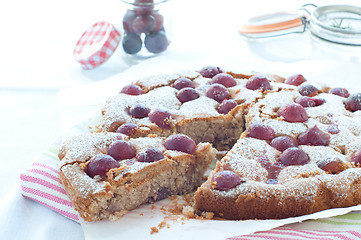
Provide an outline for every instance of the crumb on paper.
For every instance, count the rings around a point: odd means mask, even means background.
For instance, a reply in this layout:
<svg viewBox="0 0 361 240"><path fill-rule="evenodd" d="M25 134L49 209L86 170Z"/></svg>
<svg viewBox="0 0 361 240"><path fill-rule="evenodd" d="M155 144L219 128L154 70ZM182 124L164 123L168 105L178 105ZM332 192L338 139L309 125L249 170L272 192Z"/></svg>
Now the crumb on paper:
<svg viewBox="0 0 361 240"><path fill-rule="evenodd" d="M194 208L191 206L184 206L182 212L182 214L189 218L194 218L195 216L194 212Z"/></svg>
<svg viewBox="0 0 361 240"><path fill-rule="evenodd" d="M165 220L163 220L158 226L159 229L164 228L167 224Z"/></svg>
<svg viewBox="0 0 361 240"><path fill-rule="evenodd" d="M215 213L209 212L196 213L194 207L193 208L194 202L192 194L188 194L183 196L178 196L176 195L169 197L170 202L167 206L163 206L159 208L161 212L164 216L162 221L155 227L151 227L151 234L158 233L162 229L166 228L170 228L172 223L180 222L181 226L182 225L186 224L186 221L192 219L204 220L208 220L215 219L214 214ZM156 206L152 205L152 209L156 209Z"/></svg>
<svg viewBox="0 0 361 240"><path fill-rule="evenodd" d="M159 232L158 228L154 227L151 227L151 230L150 234L158 233Z"/></svg>

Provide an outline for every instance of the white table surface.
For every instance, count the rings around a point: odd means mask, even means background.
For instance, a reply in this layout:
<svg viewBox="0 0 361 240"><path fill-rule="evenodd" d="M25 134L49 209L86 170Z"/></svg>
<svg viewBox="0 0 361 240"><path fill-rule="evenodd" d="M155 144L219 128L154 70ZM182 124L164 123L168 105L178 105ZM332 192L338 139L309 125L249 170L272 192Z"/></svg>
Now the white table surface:
<svg viewBox="0 0 361 240"><path fill-rule="evenodd" d="M1 1L0 6L0 28L1 32L0 45L0 157L1 161L0 172L0 239L85 239L80 225L36 203L21 196L19 174L30 165L37 154L61 134L60 114L58 107L58 94L59 90L102 81L127 69L138 61L123 60L124 54L120 47L108 61L96 69L89 71L82 70L79 64L73 60L72 53L73 47L83 31L97 21L104 20L111 22L118 28L121 24L122 14L124 7L119 0L99 1L101 0L53 1L38 0L30 1ZM242 61L258 62L282 62L286 63L309 60L331 60L343 62L361 63L361 47L347 47L329 43L312 37L309 32L270 39L256 40L249 41L238 34L237 27L250 16L286 9L296 9L308 1L263 1L257 0L246 4L236 0L223 1L219 0L172 0L173 8L173 40L168 51L164 56L187 52L208 53L237 57ZM325 1L316 1L320 5L332 3L350 3L360 5L359 1Z"/></svg>

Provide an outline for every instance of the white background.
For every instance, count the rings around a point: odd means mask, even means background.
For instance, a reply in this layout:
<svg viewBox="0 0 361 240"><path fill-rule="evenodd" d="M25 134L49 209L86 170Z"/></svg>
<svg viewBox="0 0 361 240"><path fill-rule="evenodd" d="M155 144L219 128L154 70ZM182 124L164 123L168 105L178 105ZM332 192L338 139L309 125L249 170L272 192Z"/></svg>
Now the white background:
<svg viewBox="0 0 361 240"><path fill-rule="evenodd" d="M95 22L105 20L120 28L125 6L118 0L99 1L101 0L53 1L37 0L29 1L0 1L0 161L0 239L83 239L84 235L79 225L40 205L22 197L19 190L20 183L19 176L20 172L29 167L37 154L61 134L60 112L58 106L58 93L69 88L100 82L127 69L138 62L125 59L120 47L108 61L98 68L90 71L82 70L79 64L73 60L72 51L76 42L82 33ZM309 32L270 39L256 40L249 41L238 34L237 28L249 17L270 12L293 9L297 9L308 1L290 1L190 0L171 0L173 21L173 40L167 53L162 56L176 58L178 53L187 53L196 55L231 56L241 62L254 63L254 71L258 64L270 62L292 63L311 60L330 61L338 61L344 65L350 63L356 64L361 62L361 51L359 47L349 47L328 43L311 36ZM318 5L334 3L351 3L360 5L359 1L325 1L317 1ZM153 68L145 62L141 63L148 68Z"/></svg>

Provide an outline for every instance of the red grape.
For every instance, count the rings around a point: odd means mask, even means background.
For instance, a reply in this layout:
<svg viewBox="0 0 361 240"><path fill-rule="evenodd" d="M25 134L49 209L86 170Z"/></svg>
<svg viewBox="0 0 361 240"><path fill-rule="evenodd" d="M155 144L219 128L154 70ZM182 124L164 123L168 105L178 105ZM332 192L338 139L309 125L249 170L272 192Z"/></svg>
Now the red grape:
<svg viewBox="0 0 361 240"><path fill-rule="evenodd" d="M272 140L274 137L274 130L269 126L261 124L255 123L257 124L252 124L247 131L248 133L247 137L249 137L264 140Z"/></svg>
<svg viewBox="0 0 361 240"><path fill-rule="evenodd" d="M312 85L306 84L305 85L301 85L298 89L299 93L303 96L307 96L311 97L317 95L319 90L319 89Z"/></svg>
<svg viewBox="0 0 361 240"><path fill-rule="evenodd" d="M206 91L206 96L215 100L220 103L225 99L229 99L230 98L230 94L227 88L220 84L216 83L209 86Z"/></svg>
<svg viewBox="0 0 361 240"><path fill-rule="evenodd" d="M195 88L193 82L189 79L184 77L180 77L182 78L177 79L174 83L173 87L179 90L180 90L187 87L191 88Z"/></svg>
<svg viewBox="0 0 361 240"><path fill-rule="evenodd" d="M326 133L322 132L315 124L315 126L300 134L297 139L299 145L303 145L320 146L326 146L329 144L330 136Z"/></svg>
<svg viewBox="0 0 361 240"><path fill-rule="evenodd" d="M304 108L304 107L299 104L295 103L290 103L282 107L278 110L278 116L283 117L285 121L290 122L303 122L307 121L308 117L307 113Z"/></svg>
<svg viewBox="0 0 361 240"><path fill-rule="evenodd" d="M223 72L221 68L214 66L205 66L207 67L203 67L200 71L200 73L203 77L208 78L212 78L216 75Z"/></svg>
<svg viewBox="0 0 361 240"><path fill-rule="evenodd" d="M274 138L270 143L270 145L279 151L283 152L285 150L291 147L297 147L298 145L293 138L292 138L288 136L281 136Z"/></svg>
<svg viewBox="0 0 361 240"><path fill-rule="evenodd" d="M197 90L194 89L189 87L185 87L178 92L176 96L178 100L182 103L194 100L200 97L200 95Z"/></svg>
<svg viewBox="0 0 361 240"><path fill-rule="evenodd" d="M345 102L345 108L350 111L354 112L360 110L361 110L361 93L357 93L355 94L351 94L353 95L349 96Z"/></svg>
<svg viewBox="0 0 361 240"><path fill-rule="evenodd" d="M141 50L142 46L142 42L141 37L134 33L129 33L123 36L122 45L125 52L129 54L135 54L139 52Z"/></svg>
<svg viewBox="0 0 361 240"><path fill-rule="evenodd" d="M298 86L307 81L304 77L304 76L300 74L295 74L297 75L293 75L287 78L285 81L286 84L295 85L293 86Z"/></svg>
<svg viewBox="0 0 361 240"><path fill-rule="evenodd" d="M159 14L159 13L154 11L152 14L153 18L154 16L155 22L155 26L153 30L151 31L158 31L162 30L163 26L164 19L163 15Z"/></svg>
<svg viewBox="0 0 361 240"><path fill-rule="evenodd" d="M168 111L160 109L155 109L150 112L148 116L151 122L155 123L158 126L163 129L171 129L170 118L171 120L171 115Z"/></svg>
<svg viewBox="0 0 361 240"><path fill-rule="evenodd" d="M321 105L326 101L323 99L317 98L313 98L306 96L300 96L295 99L295 103L297 103L304 107L313 107Z"/></svg>
<svg viewBox="0 0 361 240"><path fill-rule="evenodd" d="M347 98L351 95L350 94L346 88L333 88L330 90L330 94L331 92L332 94Z"/></svg>
<svg viewBox="0 0 361 240"><path fill-rule="evenodd" d="M285 165L287 166L294 165L301 165L305 164L309 162L309 158L307 154L304 151L297 147L293 147L286 149L279 157L280 162Z"/></svg>
<svg viewBox="0 0 361 240"><path fill-rule="evenodd" d="M142 105L138 104L134 106L129 109L129 113L132 117L137 118L143 118L147 117L150 111L150 109Z"/></svg>
<svg viewBox="0 0 361 240"><path fill-rule="evenodd" d="M160 53L164 51L168 48L169 42L167 37L164 31L156 31L146 35L144 42L146 48L149 52L154 53Z"/></svg>
<svg viewBox="0 0 361 240"><path fill-rule="evenodd" d="M136 34L147 33L151 31L155 28L156 24L154 17L151 15L140 15L135 18L132 24L132 28L133 30Z"/></svg>
<svg viewBox="0 0 361 240"><path fill-rule="evenodd" d="M132 26L133 22L136 17L136 15L134 11L135 10L127 10L127 11L124 16L123 19L123 27L126 33L132 32Z"/></svg>
<svg viewBox="0 0 361 240"><path fill-rule="evenodd" d="M226 100L223 100L221 104L218 106L217 111L221 114L226 114L230 111L237 106L237 102L233 100L228 99L224 99Z"/></svg>
<svg viewBox="0 0 361 240"><path fill-rule="evenodd" d="M143 89L137 85L133 84L129 84L131 85L127 85L122 88L121 93L123 93L129 95L139 95L143 94Z"/></svg>
<svg viewBox="0 0 361 240"><path fill-rule="evenodd" d="M136 159L137 157L137 161L142 162L153 162L158 161L164 158L164 156L162 152L158 149L153 147L151 147L144 150L137 154Z"/></svg>
<svg viewBox="0 0 361 240"><path fill-rule="evenodd" d="M252 90L259 90L266 91L271 89L271 86L269 81L266 77L259 75L255 75L250 78L249 79L246 84L246 88Z"/></svg>
<svg viewBox="0 0 361 240"><path fill-rule="evenodd" d="M154 1L152 0L135 0L134 3L134 10L137 15L148 15L152 13L154 6Z"/></svg>
<svg viewBox="0 0 361 240"><path fill-rule="evenodd" d="M121 133L127 135L127 136L131 136L135 131L138 127L138 125L133 123L126 123L122 125L116 130L117 133Z"/></svg>
<svg viewBox="0 0 361 240"><path fill-rule="evenodd" d="M234 78L230 74L224 73L220 73L216 75L215 75L210 82L210 84L212 84L217 83L222 85L226 87L227 88L235 86L237 84Z"/></svg>
<svg viewBox="0 0 361 240"><path fill-rule="evenodd" d="M215 189L225 191L223 190L228 190L232 188L233 188L241 183L241 179L239 175L231 171L227 170L223 170L216 173L214 175L212 179L212 185Z"/></svg>
<svg viewBox="0 0 361 240"><path fill-rule="evenodd" d="M189 154L193 154L194 153L196 149L196 145L194 141L194 140L187 136L182 134L176 134L168 137L165 141L165 145L166 149L170 150L174 150L184 152Z"/></svg>
<svg viewBox="0 0 361 240"><path fill-rule="evenodd" d="M351 157L351 162L353 162L356 166L361 167L361 149L360 149L354 153Z"/></svg>
<svg viewBox="0 0 361 240"><path fill-rule="evenodd" d="M336 174L342 171L343 169L343 162L338 158L333 158L331 157L320 161L317 163L318 167L325 171L329 173Z"/></svg>
<svg viewBox="0 0 361 240"><path fill-rule="evenodd" d="M118 162L112 157L108 155L104 154L98 154L90 159L86 169L85 171L87 175L93 178L94 176L98 175L102 176L106 174L109 170L113 168L117 168L120 166Z"/></svg>
<svg viewBox="0 0 361 240"><path fill-rule="evenodd" d="M116 160L121 160L134 158L136 154L135 149L129 142L122 140L117 140L109 146L108 153L108 154Z"/></svg>

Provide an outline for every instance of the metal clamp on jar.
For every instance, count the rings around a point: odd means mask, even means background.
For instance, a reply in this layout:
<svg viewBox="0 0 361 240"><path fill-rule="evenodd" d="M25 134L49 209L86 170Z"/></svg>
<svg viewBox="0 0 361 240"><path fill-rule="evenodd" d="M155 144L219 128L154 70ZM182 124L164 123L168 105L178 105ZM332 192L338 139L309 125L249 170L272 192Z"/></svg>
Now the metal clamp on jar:
<svg viewBox="0 0 361 240"><path fill-rule="evenodd" d="M239 30L242 35L248 38L263 38L279 36L294 33L304 33L307 27L312 34L320 38L331 42L350 45L361 45L361 8L356 6L346 5L329 5L317 7L315 4L306 4L299 10L291 12L282 12L265 15L252 18L245 24ZM313 11L308 10L312 7Z"/></svg>

